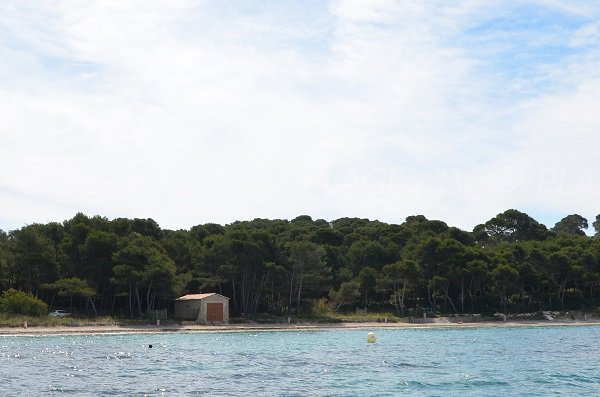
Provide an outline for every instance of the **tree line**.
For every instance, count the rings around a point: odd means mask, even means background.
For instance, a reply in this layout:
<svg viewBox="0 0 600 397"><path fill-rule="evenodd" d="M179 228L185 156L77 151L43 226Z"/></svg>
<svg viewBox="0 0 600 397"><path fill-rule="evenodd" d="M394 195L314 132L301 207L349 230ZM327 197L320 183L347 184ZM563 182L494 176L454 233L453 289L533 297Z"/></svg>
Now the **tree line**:
<svg viewBox="0 0 600 397"><path fill-rule="evenodd" d="M430 308L443 313L482 313L593 308L599 302L600 267L600 214L594 222L595 236L587 236L588 221L578 214L568 215L549 229L523 212L511 208L467 232L439 220L430 220L421 215L410 216L400 225L359 218L342 218L329 222L304 215L291 220L258 219L221 225L211 223L195 226L188 230L164 230L152 219L115 219L79 214L61 223L33 224L8 232L0 231L0 293L13 289L33 294L52 307L64 307L90 314L106 313L139 318L151 310L169 307L173 299L185 293L216 292L231 298L232 315L254 315L261 313L280 315L307 313L314 301L324 299L336 310L344 311L365 308L372 310L394 310L400 315L411 315L421 308Z"/></svg>

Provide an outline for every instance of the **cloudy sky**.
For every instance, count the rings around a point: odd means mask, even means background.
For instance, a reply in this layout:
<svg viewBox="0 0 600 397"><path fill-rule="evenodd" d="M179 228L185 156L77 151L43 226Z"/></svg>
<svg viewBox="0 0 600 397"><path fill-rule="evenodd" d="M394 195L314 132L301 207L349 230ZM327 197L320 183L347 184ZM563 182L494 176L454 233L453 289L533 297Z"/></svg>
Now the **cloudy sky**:
<svg viewBox="0 0 600 397"><path fill-rule="evenodd" d="M478 1L368 0L326 1L245 1L233 2L170 0L50 1L2 0L0 8L0 229L11 230L36 222L63 221L78 212L109 217L152 217L164 228L179 229L206 222L227 223L261 217L290 219L302 214L330 220L351 215L400 224L408 215L421 214L468 230L509 208L520 209L549 226L568 214L579 213L592 221L600 209L600 3L589 0Z"/></svg>

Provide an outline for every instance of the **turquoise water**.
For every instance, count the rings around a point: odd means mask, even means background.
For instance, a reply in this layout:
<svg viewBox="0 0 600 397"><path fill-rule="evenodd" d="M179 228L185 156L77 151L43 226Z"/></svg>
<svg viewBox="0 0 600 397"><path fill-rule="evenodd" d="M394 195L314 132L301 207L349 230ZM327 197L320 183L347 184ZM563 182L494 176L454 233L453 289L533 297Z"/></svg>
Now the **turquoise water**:
<svg viewBox="0 0 600 397"><path fill-rule="evenodd" d="M547 328L450 329L373 330L377 336L376 344L366 344L367 330L346 330L303 332L198 333L8 337L0 337L0 396L46 395L107 396L123 395L150 396L214 395L219 396L521 396L600 396L600 327L553 327Z"/></svg>

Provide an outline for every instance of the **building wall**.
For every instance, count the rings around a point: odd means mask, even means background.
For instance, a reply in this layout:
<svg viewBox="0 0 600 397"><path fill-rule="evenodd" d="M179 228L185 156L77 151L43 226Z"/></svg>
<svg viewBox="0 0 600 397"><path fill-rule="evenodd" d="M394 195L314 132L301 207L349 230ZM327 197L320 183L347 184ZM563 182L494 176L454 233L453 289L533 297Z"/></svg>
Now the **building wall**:
<svg viewBox="0 0 600 397"><path fill-rule="evenodd" d="M201 299L200 311L200 315L198 318L199 322L205 324L207 323L207 303L223 303L223 322L228 324L229 318L229 299L216 295Z"/></svg>
<svg viewBox="0 0 600 397"><path fill-rule="evenodd" d="M198 314L200 310L202 300L186 300L182 301L174 301L174 314L175 318L185 320L195 320L198 318Z"/></svg>

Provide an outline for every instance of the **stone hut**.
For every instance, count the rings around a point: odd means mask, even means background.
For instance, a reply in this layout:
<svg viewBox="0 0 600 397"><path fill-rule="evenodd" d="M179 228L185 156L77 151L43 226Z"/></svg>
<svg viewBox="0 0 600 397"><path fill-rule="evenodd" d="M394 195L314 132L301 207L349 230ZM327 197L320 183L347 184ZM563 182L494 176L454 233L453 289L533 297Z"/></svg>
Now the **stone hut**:
<svg viewBox="0 0 600 397"><path fill-rule="evenodd" d="M228 323L229 317L229 298L216 293L205 293L201 294L188 294L180 297L174 300L174 317L183 320L193 320L200 324Z"/></svg>

